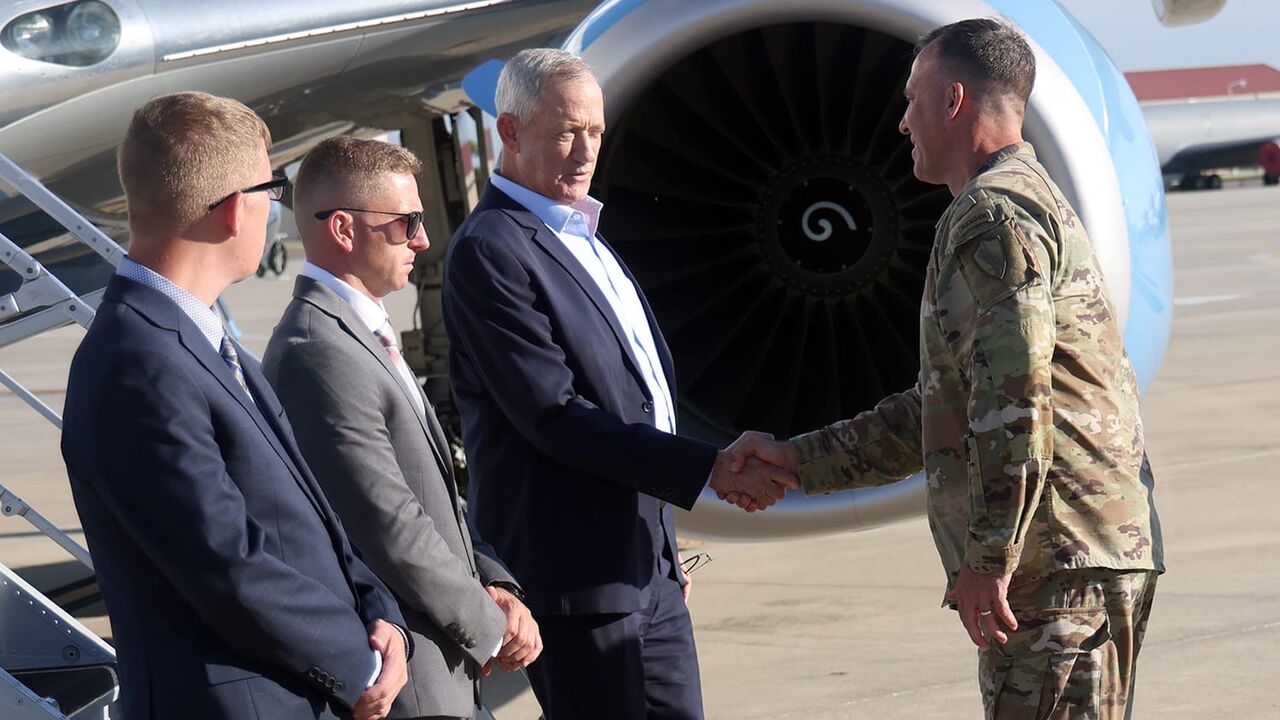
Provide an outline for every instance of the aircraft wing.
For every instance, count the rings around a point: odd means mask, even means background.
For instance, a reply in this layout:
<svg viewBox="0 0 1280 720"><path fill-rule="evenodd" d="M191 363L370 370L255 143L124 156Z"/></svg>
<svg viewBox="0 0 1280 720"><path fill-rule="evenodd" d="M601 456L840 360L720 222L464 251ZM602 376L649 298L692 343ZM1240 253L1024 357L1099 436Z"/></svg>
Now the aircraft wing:
<svg viewBox="0 0 1280 720"><path fill-rule="evenodd" d="M395 129L458 109L460 76L487 58L508 56L523 47L557 43L596 3L592 0L366 0L356 3L328 0L301 3L236 0L214 4L159 0L76 0L47 7L45 2L16 2L0 11L0 150L77 207L115 209L103 205L120 195L114 176L114 150L134 109L153 96L180 90L201 90L236 98L253 108L267 121L277 146L303 150L326 135L359 126ZM70 51L77 34L94 36L93 56Z"/></svg>

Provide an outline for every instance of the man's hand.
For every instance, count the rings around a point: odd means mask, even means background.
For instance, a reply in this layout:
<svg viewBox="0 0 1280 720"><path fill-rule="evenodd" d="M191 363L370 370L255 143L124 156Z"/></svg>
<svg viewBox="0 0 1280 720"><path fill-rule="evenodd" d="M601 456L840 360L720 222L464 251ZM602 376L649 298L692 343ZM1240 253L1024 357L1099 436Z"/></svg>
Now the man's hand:
<svg viewBox="0 0 1280 720"><path fill-rule="evenodd" d="M791 471L751 457L737 466L741 468L736 471L731 469L733 462L729 450L718 453L709 484L721 499L737 505L748 512L765 509L771 506L784 496L787 488L799 488L799 481Z"/></svg>
<svg viewBox="0 0 1280 720"><path fill-rule="evenodd" d="M394 626L383 620L377 620L369 626L370 634L369 645L382 656L382 670L374 684L361 695L352 711L353 720L379 720L388 716L394 700L407 681L407 652L402 635Z"/></svg>
<svg viewBox="0 0 1280 720"><path fill-rule="evenodd" d="M497 658L498 665L505 671L510 672L526 667L537 659L543 647L538 626L527 607L514 594L500 587L489 586L485 589L507 618L507 626L503 636L503 644ZM481 670L482 675L487 677L492 669L492 661L483 666Z"/></svg>
<svg viewBox="0 0 1280 720"><path fill-rule="evenodd" d="M746 431L724 450L729 455L730 469L735 472L741 471L746 465L749 458L754 456L766 463L794 472L798 463L794 446L788 441L777 441L772 434L758 431Z"/></svg>
<svg viewBox="0 0 1280 720"><path fill-rule="evenodd" d="M687 605L691 591L691 576L685 571L682 557L677 550L677 566L683 581L681 588L681 592L683 599Z"/></svg>
<svg viewBox="0 0 1280 720"><path fill-rule="evenodd" d="M796 460L794 447L787 441L776 441L770 433L748 431L723 451L717 461L717 467L723 457L729 474L748 473L762 470L772 476L777 484L779 477L786 477L785 482L779 483L784 487L799 488L799 482L795 475ZM713 484L719 498L750 512L767 508L783 496L779 494L771 499L755 495L749 490L729 487L724 489Z"/></svg>
<svg viewBox="0 0 1280 720"><path fill-rule="evenodd" d="M963 565L953 590L947 595L947 599L956 603L961 621L975 645L984 650L989 649L988 636L1003 644L1009 639L1003 628L1016 631L1018 624L1007 602L1007 592L1012 575L995 577L978 573Z"/></svg>

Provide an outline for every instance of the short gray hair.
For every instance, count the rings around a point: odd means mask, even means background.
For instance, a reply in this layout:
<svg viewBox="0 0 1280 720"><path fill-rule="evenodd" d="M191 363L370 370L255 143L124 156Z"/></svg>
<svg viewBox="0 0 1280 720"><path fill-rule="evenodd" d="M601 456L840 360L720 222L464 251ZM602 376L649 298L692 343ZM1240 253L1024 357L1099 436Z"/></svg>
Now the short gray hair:
<svg viewBox="0 0 1280 720"><path fill-rule="evenodd" d="M549 80L573 80L594 77L590 67L583 59L567 51L553 48L536 48L523 50L506 62L498 81L495 97L496 108L499 115L512 114L522 123L528 122L536 112L543 83Z"/></svg>

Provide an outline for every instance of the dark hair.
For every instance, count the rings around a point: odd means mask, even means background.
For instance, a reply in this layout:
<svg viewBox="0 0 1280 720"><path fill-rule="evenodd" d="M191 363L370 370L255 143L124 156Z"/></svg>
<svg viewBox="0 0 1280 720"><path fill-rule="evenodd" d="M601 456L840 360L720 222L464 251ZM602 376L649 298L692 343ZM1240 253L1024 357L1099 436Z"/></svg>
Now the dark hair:
<svg viewBox="0 0 1280 720"><path fill-rule="evenodd" d="M1024 108L1034 83L1036 68L1034 54L1020 31L1008 23L988 18L976 18L957 22L937 28L921 37L914 48L916 56L928 45L937 42L937 51L941 66L955 72L961 81L979 86L988 93L1016 98Z"/></svg>

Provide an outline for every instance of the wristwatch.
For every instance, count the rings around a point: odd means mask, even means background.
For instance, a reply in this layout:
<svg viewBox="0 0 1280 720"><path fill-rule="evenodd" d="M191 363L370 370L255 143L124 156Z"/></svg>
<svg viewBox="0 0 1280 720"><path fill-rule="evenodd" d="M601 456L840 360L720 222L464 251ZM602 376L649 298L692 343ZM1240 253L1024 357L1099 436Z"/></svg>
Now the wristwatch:
<svg viewBox="0 0 1280 720"><path fill-rule="evenodd" d="M498 580L489 583L489 586L494 587L508 591L518 599L522 603L524 603L526 598L524 593L519 586L511 582Z"/></svg>

